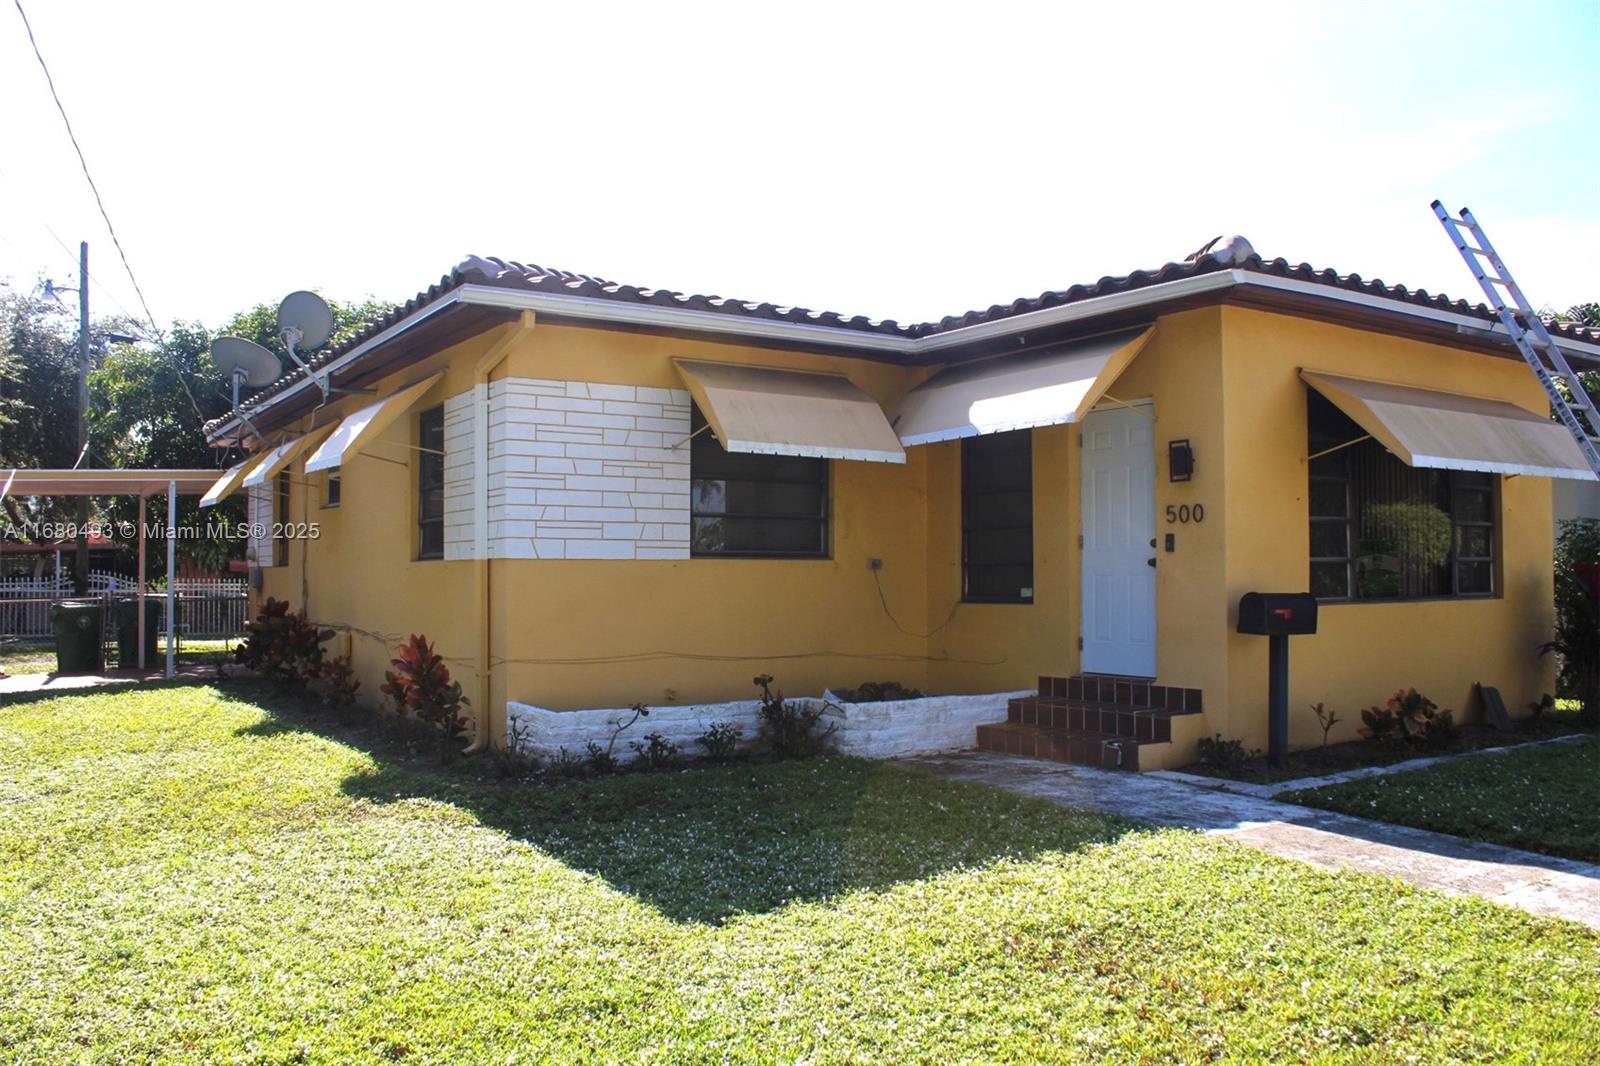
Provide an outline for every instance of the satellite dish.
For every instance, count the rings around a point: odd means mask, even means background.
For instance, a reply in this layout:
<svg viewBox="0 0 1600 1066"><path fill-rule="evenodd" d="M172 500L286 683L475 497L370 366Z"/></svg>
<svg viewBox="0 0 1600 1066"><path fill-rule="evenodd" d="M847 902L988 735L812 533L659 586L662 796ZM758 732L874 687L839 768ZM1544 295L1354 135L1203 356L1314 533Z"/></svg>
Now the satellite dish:
<svg viewBox="0 0 1600 1066"><path fill-rule="evenodd" d="M271 351L247 339L226 336L215 339L210 352L214 361L223 372L238 379L240 383L256 389L270 384L281 375L281 365L279 360Z"/></svg>
<svg viewBox="0 0 1600 1066"><path fill-rule="evenodd" d="M278 309L277 322L280 334L284 336L292 354L312 351L326 342L331 334L333 326L333 315L327 303L316 294L308 291L295 291L284 298Z"/></svg>

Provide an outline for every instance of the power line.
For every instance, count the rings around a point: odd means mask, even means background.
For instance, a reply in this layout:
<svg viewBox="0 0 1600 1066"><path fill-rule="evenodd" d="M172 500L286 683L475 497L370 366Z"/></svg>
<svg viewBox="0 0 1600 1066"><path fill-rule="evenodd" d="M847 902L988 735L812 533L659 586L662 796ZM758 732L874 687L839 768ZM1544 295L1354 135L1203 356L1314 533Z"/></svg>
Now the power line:
<svg viewBox="0 0 1600 1066"><path fill-rule="evenodd" d="M22 19L31 47L44 74L50 93L63 122L83 172L112 241L147 318L159 341L164 343L165 335L151 311L103 202L101 195L88 167L85 157L56 88L48 66L38 46L30 23L20 0L13 1ZM174 361L175 374L197 417L204 423L204 416L180 366Z"/></svg>

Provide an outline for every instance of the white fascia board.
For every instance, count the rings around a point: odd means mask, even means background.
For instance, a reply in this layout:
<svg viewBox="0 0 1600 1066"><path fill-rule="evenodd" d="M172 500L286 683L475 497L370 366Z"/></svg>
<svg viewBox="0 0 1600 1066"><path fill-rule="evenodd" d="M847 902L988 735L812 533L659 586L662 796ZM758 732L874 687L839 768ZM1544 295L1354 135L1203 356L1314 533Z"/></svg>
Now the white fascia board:
<svg viewBox="0 0 1600 1066"><path fill-rule="evenodd" d="M917 351L915 339L887 334L875 334L841 328L658 305L562 295L465 283L459 290L463 303L536 312L586 320L693 330L704 332L850 347L854 349L909 355Z"/></svg>
<svg viewBox="0 0 1600 1066"><path fill-rule="evenodd" d="M407 316L327 365L317 368L317 376L326 375L331 382L332 375L364 356L370 350L407 331L436 314L461 301L459 288L444 295ZM290 396L316 386L312 375L304 374L283 390L273 396L259 408L244 407L247 415L254 416ZM244 427L238 416L222 424L211 437L217 438Z"/></svg>
<svg viewBox="0 0 1600 1066"><path fill-rule="evenodd" d="M1336 300L1378 310L1423 318L1480 334L1490 334L1510 346L1512 341L1503 323L1482 318L1420 305L1296 278L1286 278L1240 270L1229 271L1237 284L1285 291L1316 298ZM1564 351L1581 353L1592 358L1600 358L1600 345L1556 336L1556 344Z"/></svg>

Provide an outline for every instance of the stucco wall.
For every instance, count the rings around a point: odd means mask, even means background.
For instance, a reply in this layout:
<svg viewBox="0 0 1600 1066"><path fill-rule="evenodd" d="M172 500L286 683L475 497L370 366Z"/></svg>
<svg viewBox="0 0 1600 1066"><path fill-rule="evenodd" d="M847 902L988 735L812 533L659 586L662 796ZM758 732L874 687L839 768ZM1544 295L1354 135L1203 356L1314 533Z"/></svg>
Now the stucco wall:
<svg viewBox="0 0 1600 1066"><path fill-rule="evenodd" d="M1304 591L1308 582L1309 535L1305 392L1297 374L1301 367L1507 400L1537 411L1546 406L1539 384L1520 360L1489 357L1319 322L1231 307L1223 310L1227 543L1226 638L1228 673L1224 691L1205 693L1212 728L1261 748L1266 742L1266 639L1233 634L1238 598L1247 591ZM1498 687L1515 714L1553 685L1552 664L1536 654L1554 624L1550 543L1551 483L1547 478L1502 478L1498 594L1490 599L1332 603L1322 605L1318 635L1291 639L1290 740L1298 747L1321 741L1309 704L1322 701L1344 718L1333 739L1355 737L1361 708L1381 702L1401 686L1414 686L1460 716L1479 712L1471 690L1475 680Z"/></svg>
<svg viewBox="0 0 1600 1066"><path fill-rule="evenodd" d="M750 677L768 671L794 697L865 680L897 680L935 693L977 693L1028 688L1039 673L1070 674L1078 670L1078 429L1063 425L1034 432L1035 602L1030 605L960 604L960 443L912 447L906 464L830 463L831 550L828 559L472 559L471 511L480 495L461 456L472 396L513 390L475 382L473 367L498 341L513 337L492 379L626 387L637 396L682 389L672 357L839 371L887 406L928 373L864 361L540 323L524 333L493 331L384 381L384 392L441 368L447 372L413 411L343 469L343 504L321 508L321 477L296 474L290 516L322 522L321 540L292 545L288 566L266 570L264 592L307 605L314 618L347 628L365 697L374 701L393 645L413 631L434 636L478 707L504 708L509 698L556 710L646 702L661 707L721 702L753 694ZM1265 744L1265 640L1232 635L1235 603L1245 590L1303 590L1307 581L1304 365L1539 404L1538 386L1520 363L1265 312L1212 307L1164 316L1147 348L1109 389L1120 400L1154 399L1157 537L1175 534L1175 551L1157 550L1158 680L1205 691L1207 729ZM1504 482L1501 594L1492 600L1326 606L1322 634L1293 644L1292 722L1297 745L1316 739L1306 705L1321 699L1340 711L1352 736L1359 708L1409 683L1460 710L1474 680L1497 685L1516 709L1550 686L1549 667L1532 653L1550 625L1550 486L1538 478ZM447 400L448 560L415 561L416 411ZM1188 438L1197 458L1193 481L1173 484L1166 469L1167 442ZM1203 504L1202 523L1167 524L1167 506ZM480 674L479 617L489 619L489 686ZM367 400L349 397L318 414L318 425ZM477 600L486 573L488 601Z"/></svg>

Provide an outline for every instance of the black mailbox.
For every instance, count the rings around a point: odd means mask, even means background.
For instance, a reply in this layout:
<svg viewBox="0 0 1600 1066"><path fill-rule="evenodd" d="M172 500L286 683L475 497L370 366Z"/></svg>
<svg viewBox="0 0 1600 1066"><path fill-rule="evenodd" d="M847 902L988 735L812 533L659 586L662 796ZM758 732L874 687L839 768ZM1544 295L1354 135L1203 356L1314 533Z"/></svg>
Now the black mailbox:
<svg viewBox="0 0 1600 1066"><path fill-rule="evenodd" d="M1269 765L1280 768L1287 752L1288 735L1288 637L1292 635L1309 635L1317 632L1317 602L1314 596L1304 593L1245 593L1239 602L1237 633L1269 636L1268 662L1269 745L1268 750Z"/></svg>
<svg viewBox="0 0 1600 1066"><path fill-rule="evenodd" d="M1307 635L1315 634L1317 630L1317 600L1311 594L1295 593L1252 593L1244 594L1239 603L1237 632L1243 634L1274 636Z"/></svg>

